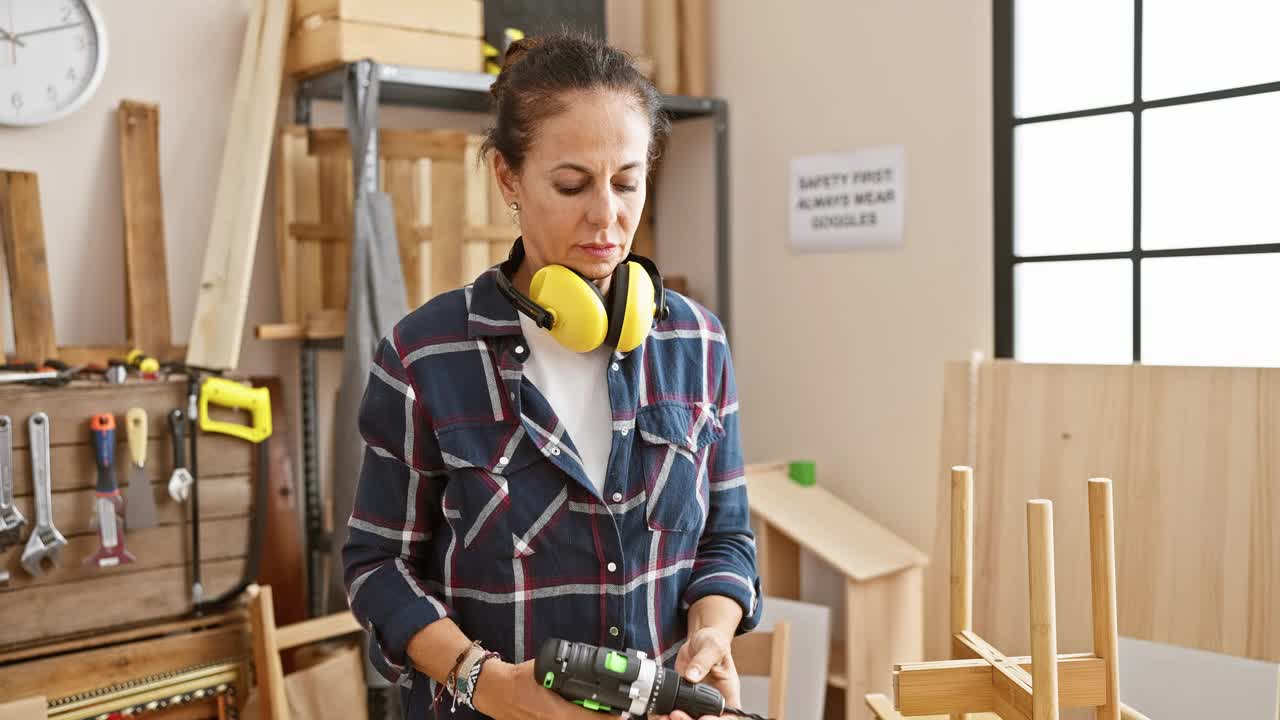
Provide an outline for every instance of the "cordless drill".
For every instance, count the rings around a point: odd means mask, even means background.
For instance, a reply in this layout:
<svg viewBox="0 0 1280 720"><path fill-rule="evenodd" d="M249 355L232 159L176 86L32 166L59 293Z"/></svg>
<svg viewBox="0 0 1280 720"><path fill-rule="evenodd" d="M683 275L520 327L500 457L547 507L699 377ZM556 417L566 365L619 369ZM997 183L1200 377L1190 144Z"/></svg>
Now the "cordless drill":
<svg viewBox="0 0 1280 720"><path fill-rule="evenodd" d="M762 720L759 716L726 706L723 696L712 686L688 681L640 651L628 650L621 652L588 644L552 638L545 641L535 661L534 671L543 686L588 709L638 717L654 714L664 715L679 709L695 720L701 716L730 714Z"/></svg>

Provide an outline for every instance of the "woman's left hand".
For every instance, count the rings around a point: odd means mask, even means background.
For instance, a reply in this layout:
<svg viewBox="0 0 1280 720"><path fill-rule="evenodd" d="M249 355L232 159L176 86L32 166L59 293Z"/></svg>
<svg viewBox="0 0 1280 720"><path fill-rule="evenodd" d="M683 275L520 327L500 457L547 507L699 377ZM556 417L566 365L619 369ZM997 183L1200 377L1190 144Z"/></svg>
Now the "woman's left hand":
<svg viewBox="0 0 1280 720"><path fill-rule="evenodd" d="M675 663L675 671L689 681L705 683L715 688L724 696L726 707L740 707L740 680L731 655L730 647L732 638L728 633L716 627L706 626L693 632L678 652ZM676 709L668 716L659 716L661 720L701 720ZM703 716L711 720L717 716Z"/></svg>

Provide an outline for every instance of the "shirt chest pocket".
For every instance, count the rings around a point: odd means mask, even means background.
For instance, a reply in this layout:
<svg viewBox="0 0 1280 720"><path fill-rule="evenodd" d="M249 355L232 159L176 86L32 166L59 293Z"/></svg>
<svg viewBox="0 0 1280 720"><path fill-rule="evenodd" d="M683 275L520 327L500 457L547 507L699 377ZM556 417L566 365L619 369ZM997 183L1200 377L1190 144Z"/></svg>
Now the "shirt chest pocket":
<svg viewBox="0 0 1280 720"><path fill-rule="evenodd" d="M636 426L640 441L637 445L639 468L644 478L646 497L646 520L651 530L700 533L706 519L708 504L707 458L713 443L725 434L714 407L689 405L684 403L662 403L641 408L636 417Z"/></svg>
<svg viewBox="0 0 1280 720"><path fill-rule="evenodd" d="M454 535L459 551L512 557L512 483L524 481L524 476L536 471L532 468L542 457L520 424L485 423L456 425L437 431L437 441L449 476L442 496L442 512Z"/></svg>
<svg viewBox="0 0 1280 720"><path fill-rule="evenodd" d="M449 470L449 479L444 489L443 511L460 549L480 560L486 557L505 560L532 555L541 545L540 529L545 527L548 509L564 509L564 477L544 456L520 424L484 423L449 427L436 433L444 463Z"/></svg>

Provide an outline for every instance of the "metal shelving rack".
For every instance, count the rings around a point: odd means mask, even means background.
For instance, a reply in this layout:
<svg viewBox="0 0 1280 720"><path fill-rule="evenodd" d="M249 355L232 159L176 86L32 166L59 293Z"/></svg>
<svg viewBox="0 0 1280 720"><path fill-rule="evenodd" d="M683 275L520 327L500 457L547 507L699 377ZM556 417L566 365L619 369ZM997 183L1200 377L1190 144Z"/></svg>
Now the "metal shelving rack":
<svg viewBox="0 0 1280 720"><path fill-rule="evenodd" d="M299 82L295 96L294 117L297 124L310 125L313 100L342 101L345 84L354 83L353 91L362 95L368 91L368 83L356 79L378 77L378 103L464 112L488 112L490 99L489 89L494 77L485 73L449 71L409 66L381 64L363 60ZM321 592L317 580L322 576L319 565L333 548L323 530L319 475L317 411L317 352L342 348L342 340L301 339L300 344L300 371L302 414L303 471L307 536L309 610L313 616L319 614ZM728 141L728 103L718 98L663 95L663 104L673 121L713 117L715 180L716 311L728 334L730 327ZM355 182L376 182L376 177L355 178Z"/></svg>

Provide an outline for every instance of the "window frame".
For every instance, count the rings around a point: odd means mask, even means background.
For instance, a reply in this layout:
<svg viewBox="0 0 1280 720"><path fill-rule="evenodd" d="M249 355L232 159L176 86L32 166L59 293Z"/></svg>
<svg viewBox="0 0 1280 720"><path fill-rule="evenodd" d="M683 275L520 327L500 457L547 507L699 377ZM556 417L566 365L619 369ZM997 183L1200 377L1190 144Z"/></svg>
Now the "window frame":
<svg viewBox="0 0 1280 720"><path fill-rule="evenodd" d="M1128 103L1020 118L1014 116L1015 31L1014 18L1015 0L992 0L993 60L993 119L994 303L995 357L1015 358L1015 299L1014 276L1016 266L1024 263L1119 259L1130 259L1132 267L1132 362L1141 363L1142 260L1157 258L1280 253L1280 243L1160 249L1141 248L1142 148L1142 117L1145 110L1249 96L1280 91L1279 81L1152 100L1142 100L1143 0L1134 0L1133 87L1132 100ZM1014 253L1014 133L1020 125L1110 114L1129 111L1133 120L1132 244L1129 250L1105 252L1018 256Z"/></svg>

